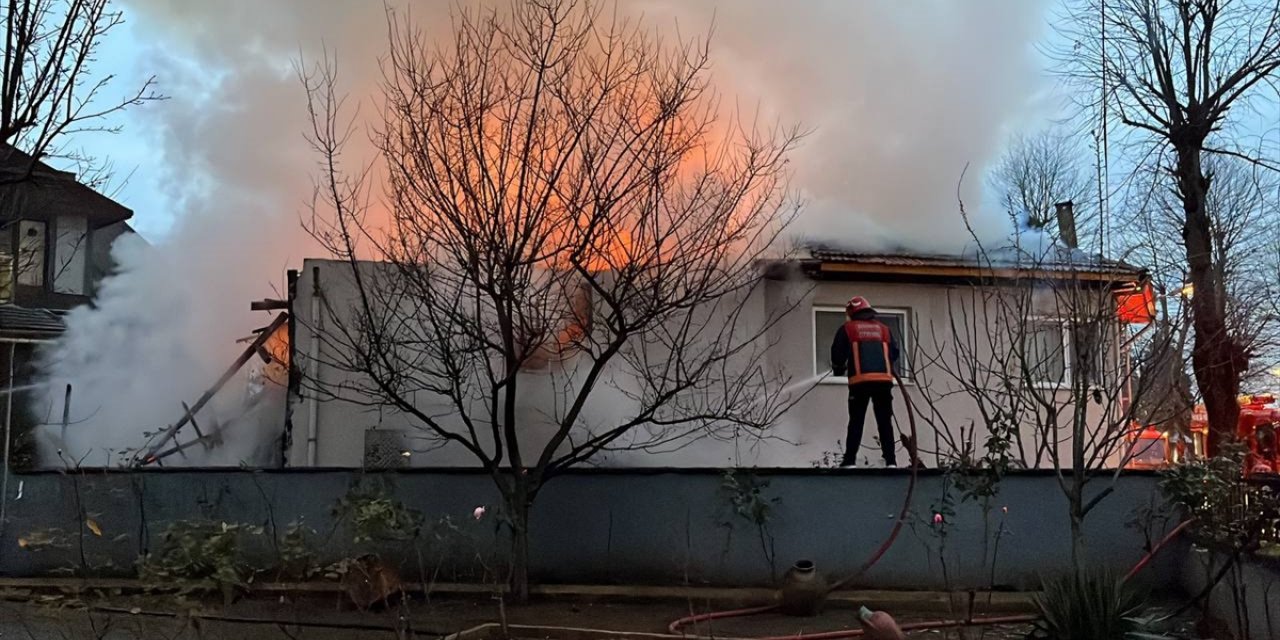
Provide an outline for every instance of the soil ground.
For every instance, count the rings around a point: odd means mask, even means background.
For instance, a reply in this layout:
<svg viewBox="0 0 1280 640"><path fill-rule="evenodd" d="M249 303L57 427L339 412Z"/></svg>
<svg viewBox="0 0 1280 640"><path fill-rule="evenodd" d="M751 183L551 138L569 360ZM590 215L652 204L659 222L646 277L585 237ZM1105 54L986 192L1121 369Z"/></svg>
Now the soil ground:
<svg viewBox="0 0 1280 640"><path fill-rule="evenodd" d="M502 619L498 601L458 597L409 600L381 611L364 612L353 610L340 593L246 599L224 607L217 603L180 603L167 596L122 596L73 599L64 597L31 596L25 601L0 603L0 637L36 640L77 638L132 639L294 639L323 640L410 637L396 634L396 629L411 629L415 637L438 637ZM670 621L689 614L724 608L723 603L663 601L620 602L563 597L538 601L521 607L505 606L506 620L511 624L664 633ZM773 613L719 620L710 625L687 629L691 633L721 637L752 637L786 635L857 628L856 609L851 603L834 602L817 618L796 618ZM1025 624L968 630L962 640L1021 640L1031 628ZM936 612L915 612L900 607L892 612L901 623L948 617ZM909 638L961 638L956 630L929 630L910 633ZM1179 624L1182 638L1192 638L1189 619ZM187 614L197 608L197 618Z"/></svg>

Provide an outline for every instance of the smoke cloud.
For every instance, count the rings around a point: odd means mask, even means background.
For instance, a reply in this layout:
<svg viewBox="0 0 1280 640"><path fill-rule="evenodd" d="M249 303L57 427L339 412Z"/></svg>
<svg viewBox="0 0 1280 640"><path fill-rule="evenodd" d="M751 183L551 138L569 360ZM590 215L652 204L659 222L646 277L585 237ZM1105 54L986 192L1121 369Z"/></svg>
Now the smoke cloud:
<svg viewBox="0 0 1280 640"><path fill-rule="evenodd" d="M786 3L750 0L715 6L708 2L635 2L658 25L679 24L683 33L699 33L713 23L714 78L727 97L737 96L737 105L801 124L813 131L795 156L795 185L807 195L808 206L796 229L805 239L863 251L900 250L949 253L963 250L971 238L960 215L958 198L962 197L975 231L984 242L1006 239L1012 227L1002 212L981 206L984 169L996 158L1009 129L1034 112L1044 88L1033 48L1045 27L1046 4L1038 2L820 2Z"/></svg>
<svg viewBox="0 0 1280 640"><path fill-rule="evenodd" d="M167 0L126 0L124 8L136 34L146 39L136 64L157 75L170 100L128 123L126 134L152 138L179 221L169 235L154 246L124 241L114 248L123 270L102 288L96 309L79 309L68 317L68 334L48 356L48 378L56 390L68 381L74 388L66 456L102 463L106 448L138 446L144 432L174 421L240 351L234 341L270 319L248 311L248 301L283 292L283 271L320 252L299 228L317 160L307 147L305 98L292 66L299 57L315 61L328 51L338 56L341 83L368 115L379 77L377 60L385 45L386 25L382 3L317 0L186 2ZM742 111L803 125L813 131L794 158L796 183L809 204L795 231L810 239L850 248L958 252L969 240L957 207L957 183L968 165L961 194L983 237L1006 236L1011 229L1002 216L981 209L982 170L998 150L1007 129L1028 113L1040 88L1032 44L1041 31L1046 7L1034 2L824 2L621 0L618 10L688 38L714 28L712 77L718 90ZM446 36L453 2L433 1L411 5L411 17L429 31ZM248 442L223 455L247 457L261 442ZM235 389L220 410L234 412ZM49 401L62 406L60 390Z"/></svg>

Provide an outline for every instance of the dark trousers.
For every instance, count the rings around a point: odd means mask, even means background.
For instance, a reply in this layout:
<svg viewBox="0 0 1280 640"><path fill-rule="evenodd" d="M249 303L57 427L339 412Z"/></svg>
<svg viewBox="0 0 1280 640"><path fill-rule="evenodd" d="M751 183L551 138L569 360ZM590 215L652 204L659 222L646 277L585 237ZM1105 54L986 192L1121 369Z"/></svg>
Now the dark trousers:
<svg viewBox="0 0 1280 640"><path fill-rule="evenodd" d="M866 413L868 404L872 405L885 464L896 464L895 448L896 440L892 426L893 402L892 394L893 382L861 382L849 386L848 410L849 416L844 464L854 464L862 438Z"/></svg>

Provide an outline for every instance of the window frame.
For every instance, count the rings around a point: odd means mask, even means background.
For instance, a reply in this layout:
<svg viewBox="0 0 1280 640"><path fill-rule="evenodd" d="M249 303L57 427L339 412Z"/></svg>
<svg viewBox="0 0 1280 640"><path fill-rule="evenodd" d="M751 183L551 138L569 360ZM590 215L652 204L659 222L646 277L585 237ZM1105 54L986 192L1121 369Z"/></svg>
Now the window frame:
<svg viewBox="0 0 1280 640"><path fill-rule="evenodd" d="M1031 386L1038 389L1061 390L1071 388L1074 381L1074 373L1072 363L1074 352L1074 346L1068 320L1059 316L1043 315L1033 315L1026 318L1022 334L1024 338L1030 334L1029 329L1034 326L1056 326L1060 335L1062 347L1063 372L1060 380L1048 380L1040 379L1031 381ZM1024 367L1026 358L1026 343L1021 346L1023 354L1023 362L1019 365Z"/></svg>
<svg viewBox="0 0 1280 640"><path fill-rule="evenodd" d="M51 261L49 239L51 224L46 220L31 218L19 218L14 223L12 279L14 284L15 300L19 289L50 291L50 265ZM24 247L25 238L23 232L24 223L39 225L40 233L31 236L39 242L39 251L31 251L30 254L39 254L39 269L22 270L20 266L25 252L29 251ZM23 274L39 274L39 283L22 282Z"/></svg>
<svg viewBox="0 0 1280 640"><path fill-rule="evenodd" d="M1073 363L1077 360L1075 339L1072 335L1071 322L1068 318L1050 315L1031 315L1024 321L1029 324L1052 324L1057 326L1062 336L1064 373L1061 381L1037 380L1031 382L1032 388L1055 390L1068 390L1074 385L1076 372ZM1112 335L1105 330L1098 343L1107 347L1106 362L1101 371L1102 381L1090 381L1087 387L1090 390L1108 388L1107 375L1108 365L1118 366L1119 363L1111 361L1117 357L1120 344L1119 331ZM1024 329L1023 334L1027 333Z"/></svg>
<svg viewBox="0 0 1280 640"><path fill-rule="evenodd" d="M876 313L884 315L895 315L902 318L902 333L899 346L900 358L905 358L907 363L907 375L901 377L902 384L909 386L916 386L915 376L916 370L911 355L914 342L911 329L914 324L914 313L912 308L895 306L875 306ZM835 312L845 316L845 307L828 305L813 305L810 310L811 355L814 375L828 374L821 378L819 384L831 384L848 385L848 377L830 374L830 369L821 365L817 327L818 314ZM828 336L823 340L830 340L832 336Z"/></svg>
<svg viewBox="0 0 1280 640"><path fill-rule="evenodd" d="M52 227L47 233L46 261L48 265L46 269L48 281L44 289L58 295L89 296L89 272L91 232L88 217L82 214L63 214L55 217L52 221ZM68 248L71 252L71 256L63 257L62 252L64 238L74 237ZM69 230L71 219L78 219L83 223L74 230ZM68 287L65 277L75 277ZM72 268L77 259L80 263L78 269Z"/></svg>

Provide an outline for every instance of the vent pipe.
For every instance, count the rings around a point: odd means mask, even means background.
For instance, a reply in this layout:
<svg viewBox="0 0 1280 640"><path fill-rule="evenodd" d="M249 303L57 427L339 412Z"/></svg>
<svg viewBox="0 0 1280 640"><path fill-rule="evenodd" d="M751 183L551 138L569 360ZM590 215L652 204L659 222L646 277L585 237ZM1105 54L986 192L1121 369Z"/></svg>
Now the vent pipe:
<svg viewBox="0 0 1280 640"><path fill-rule="evenodd" d="M1064 245L1071 249L1078 249L1078 239L1073 207L1073 202L1069 200L1055 204L1056 215L1059 231L1059 236Z"/></svg>

